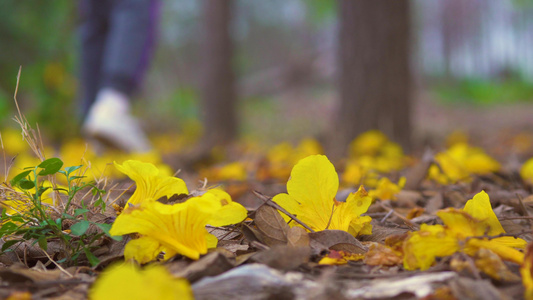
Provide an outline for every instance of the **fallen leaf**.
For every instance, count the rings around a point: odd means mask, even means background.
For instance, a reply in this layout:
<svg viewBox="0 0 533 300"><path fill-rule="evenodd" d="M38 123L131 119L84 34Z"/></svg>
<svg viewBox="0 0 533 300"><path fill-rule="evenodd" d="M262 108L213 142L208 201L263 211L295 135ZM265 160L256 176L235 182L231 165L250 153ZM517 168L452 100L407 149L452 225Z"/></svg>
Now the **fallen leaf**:
<svg viewBox="0 0 533 300"><path fill-rule="evenodd" d="M406 180L405 189L408 190L414 190L418 188L420 184L427 176L430 167L434 160L434 154L432 150L428 148L424 153L421 160L412 168L407 172L406 176Z"/></svg>
<svg viewBox="0 0 533 300"><path fill-rule="evenodd" d="M270 249L263 251L258 252L250 257L249 260L251 262L261 263L273 268L280 270L291 270L296 268L302 264L308 262L310 258L311 254L311 249L308 247L306 247L274 246Z"/></svg>
<svg viewBox="0 0 533 300"><path fill-rule="evenodd" d="M357 253L359 254L364 253L368 250L362 243L346 231L340 230L325 230L308 234L311 240L310 244L312 248L321 247L322 245L329 249L340 250L352 253Z"/></svg>
<svg viewBox="0 0 533 300"><path fill-rule="evenodd" d="M482 248L477 251L475 258L475 266L480 270L494 279L502 281L520 281L520 277L510 271L509 269L498 255L489 249Z"/></svg>
<svg viewBox="0 0 533 300"><path fill-rule="evenodd" d="M368 251L365 255L364 260L365 264L373 266L392 266L397 265L402 263L403 259L403 254L400 252L393 249L382 244L376 243L372 243L369 247Z"/></svg>
<svg viewBox="0 0 533 300"><path fill-rule="evenodd" d="M366 241L383 243L387 237L394 235L401 235L409 231L410 230L402 228L396 227L388 227L380 225L379 226L379 221L375 220L377 221L373 221L372 226L373 224L373 230L371 235L361 236L359 240L364 242Z"/></svg>
<svg viewBox="0 0 533 300"><path fill-rule="evenodd" d="M263 205L256 210L256 211L254 220L258 230L262 235L263 242L268 246L283 245L287 245L287 233L290 227L276 209L267 205Z"/></svg>
<svg viewBox="0 0 533 300"><path fill-rule="evenodd" d="M288 245L294 247L308 247L310 243L310 239L308 233L304 228L300 227L291 227L287 233L287 235Z"/></svg>
<svg viewBox="0 0 533 300"><path fill-rule="evenodd" d="M186 278L192 283L197 281L204 277L211 276L215 276L223 273L233 268L235 264L231 261L225 256L221 253L217 252L212 252L202 257L197 261L195 261L187 266L184 270L181 264L172 262L166 265L169 272L173 275L177 277L181 277Z"/></svg>

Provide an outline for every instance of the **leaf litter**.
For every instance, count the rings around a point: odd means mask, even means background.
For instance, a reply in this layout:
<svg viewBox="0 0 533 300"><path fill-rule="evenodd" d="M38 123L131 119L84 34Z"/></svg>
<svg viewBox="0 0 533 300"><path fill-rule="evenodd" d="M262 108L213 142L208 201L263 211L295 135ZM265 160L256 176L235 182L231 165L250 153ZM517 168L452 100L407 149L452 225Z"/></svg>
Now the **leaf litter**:
<svg viewBox="0 0 533 300"><path fill-rule="evenodd" d="M315 143L307 141L296 148L278 147L271 152L250 154L249 150L232 150L212 169L183 169L179 178L164 170L163 164L147 164L140 159L125 160L114 164L137 184L131 189L131 180L109 175L95 181L95 187L106 192L102 202L95 206L96 198L87 199L90 188L86 187L71 202L72 207L64 212L74 217L64 219L60 227L68 240L76 241L99 236L79 253L75 263L65 262L66 252L59 236L48 236L42 231L16 239L25 232L13 231L3 234L0 275L1 281L0 298L17 298L83 299L100 292L101 285L119 287L122 283L113 277L117 265L130 265L124 276L148 282L151 273L163 272L169 283L181 277L186 286L173 292L205 299L377 299L401 297L419 299L533 299L533 257L530 243L524 252L523 245L532 241L531 224L533 217L533 181L530 163L507 168L480 149L463 144L438 152L427 149L420 159L406 156L391 142L374 131L353 142L348 159L336 163L341 171L337 174ZM128 228L122 240L116 240L108 234L117 219L130 215L129 224L134 224L142 211L161 214L160 221L197 202L199 208L175 218L176 222L206 211L205 227L199 227L195 239L186 236L186 229L170 234L173 227L146 230L140 227ZM1 194L4 211L18 206L6 206L20 190L35 188L24 180L34 178L28 173L20 176L14 186L6 179ZM61 171L75 171L60 160L46 160L43 155L35 176L50 177ZM26 138L35 140L30 144L42 155L41 144L26 125ZM486 204L473 207L471 203L482 191L486 191ZM198 188L189 190L184 182L194 182L194 178L203 180ZM303 160L309 169L298 169L291 176L291 170ZM62 195L57 206L50 206L51 211L66 204ZM81 177L94 171L94 166L89 164ZM0 231L10 229L5 220ZM131 260L124 264L124 255Z"/></svg>

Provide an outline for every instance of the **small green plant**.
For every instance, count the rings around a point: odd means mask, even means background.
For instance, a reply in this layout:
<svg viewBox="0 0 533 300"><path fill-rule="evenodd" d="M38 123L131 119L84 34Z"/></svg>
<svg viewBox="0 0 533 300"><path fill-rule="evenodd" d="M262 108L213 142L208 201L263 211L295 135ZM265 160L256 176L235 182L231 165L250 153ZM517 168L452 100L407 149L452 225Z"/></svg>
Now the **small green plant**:
<svg viewBox="0 0 533 300"><path fill-rule="evenodd" d="M106 207L102 197L106 190L99 189L94 183L84 181L81 166L72 166L61 169L64 163L58 158L51 158L43 161L35 167L28 167L3 186L5 196L1 201L4 208L1 217L0 237L5 241L1 248L2 253L15 250L14 248L22 243L38 244L45 252L48 248L50 242L54 242L60 248L58 262L67 265L76 264L83 253L86 258L93 267L100 262L93 252L105 235L109 236L109 231L111 224L95 222L88 217L104 211ZM94 200L87 206L81 195L82 190L85 195L92 193ZM53 182L66 178L67 185L63 187ZM52 199L47 196L53 193L57 196L55 203L48 203ZM5 193L6 189L10 193Z"/></svg>

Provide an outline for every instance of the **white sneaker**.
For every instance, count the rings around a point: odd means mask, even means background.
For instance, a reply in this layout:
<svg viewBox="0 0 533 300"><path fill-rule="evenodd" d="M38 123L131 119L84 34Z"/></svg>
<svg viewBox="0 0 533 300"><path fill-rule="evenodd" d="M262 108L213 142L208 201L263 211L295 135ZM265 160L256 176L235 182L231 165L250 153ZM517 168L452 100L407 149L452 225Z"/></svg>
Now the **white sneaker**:
<svg viewBox="0 0 533 300"><path fill-rule="evenodd" d="M152 149L151 145L140 126L139 122L130 114L130 105L129 100L126 95L113 89L105 88L98 93L95 103L91 107L82 129L83 133L89 137L127 152L147 152Z"/></svg>

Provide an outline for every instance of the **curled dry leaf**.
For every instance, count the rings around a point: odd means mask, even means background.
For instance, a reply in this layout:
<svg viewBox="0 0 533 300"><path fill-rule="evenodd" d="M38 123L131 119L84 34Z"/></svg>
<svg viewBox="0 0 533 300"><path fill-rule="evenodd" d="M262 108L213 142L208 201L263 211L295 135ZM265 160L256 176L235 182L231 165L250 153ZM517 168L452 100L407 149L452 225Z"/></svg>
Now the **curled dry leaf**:
<svg viewBox="0 0 533 300"><path fill-rule="evenodd" d="M340 251L344 251L354 253L364 253L368 250L363 244L350 234L348 232L340 230L324 230L319 232L309 233L310 241L310 246L315 250L321 247L325 247L329 249Z"/></svg>
<svg viewBox="0 0 533 300"><path fill-rule="evenodd" d="M264 243L263 238L263 236L261 232L249 225L245 224L244 223L241 229L241 230L244 236L248 243L257 242Z"/></svg>
<svg viewBox="0 0 533 300"><path fill-rule="evenodd" d="M283 218L275 208L265 205L263 205L257 209L254 220L258 230L262 236L263 242L269 246L282 245L287 245L287 234L290 228L287 224Z"/></svg>

